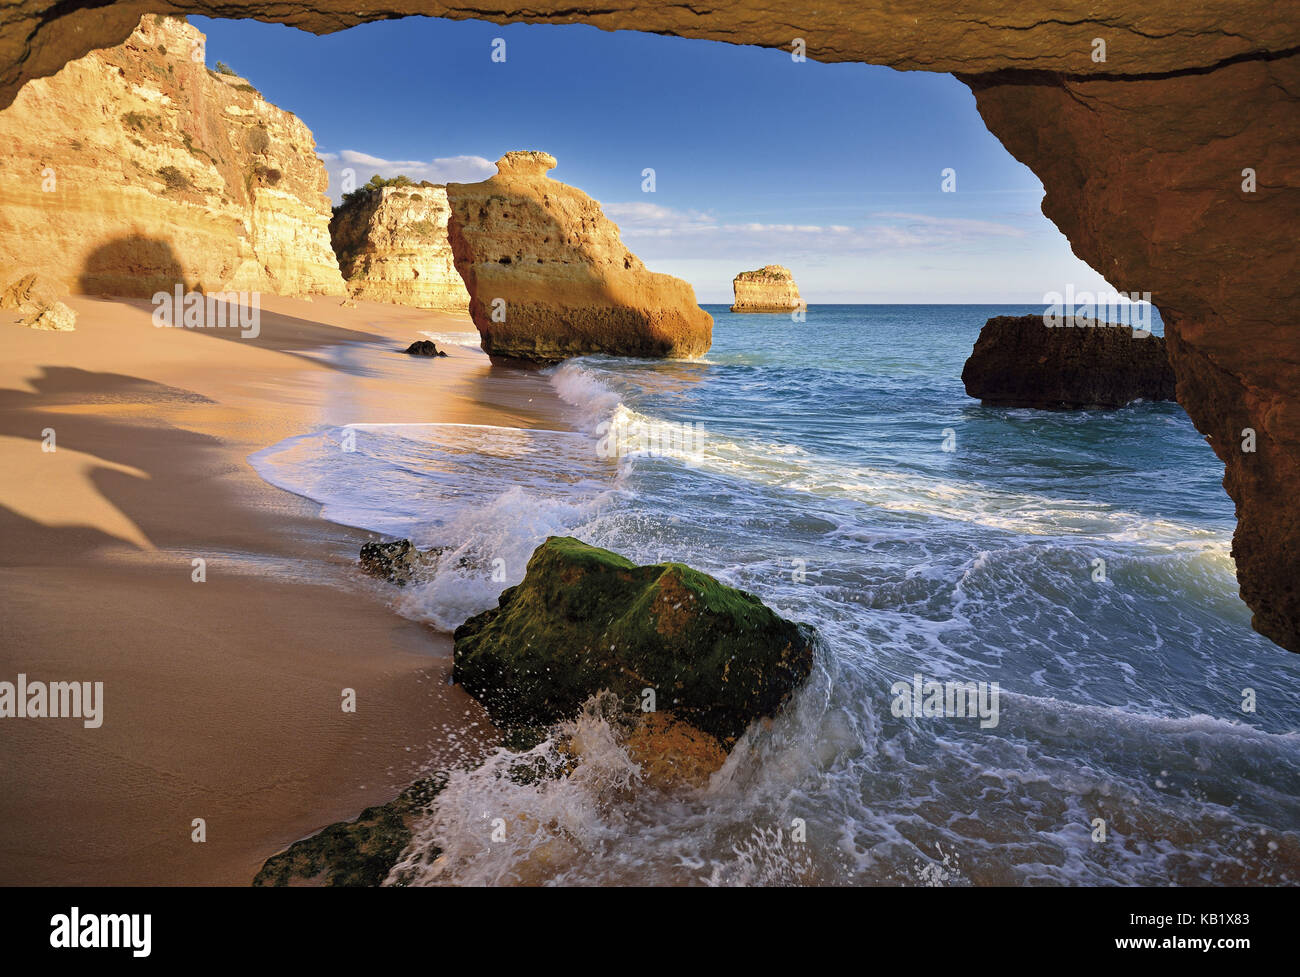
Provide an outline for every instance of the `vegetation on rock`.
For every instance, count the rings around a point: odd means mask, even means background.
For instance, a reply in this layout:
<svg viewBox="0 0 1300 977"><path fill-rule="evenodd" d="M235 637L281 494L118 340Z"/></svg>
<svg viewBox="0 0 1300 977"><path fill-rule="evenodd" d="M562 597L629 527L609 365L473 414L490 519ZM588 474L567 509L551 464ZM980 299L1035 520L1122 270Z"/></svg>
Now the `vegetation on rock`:
<svg viewBox="0 0 1300 977"><path fill-rule="evenodd" d="M531 556L523 582L501 594L498 606L468 620L455 631L454 678L481 702L500 726L543 726L572 716L591 695L608 688L628 707L638 708L646 689L653 690L658 707L729 744L756 718L774 715L812 669L812 632L778 616L757 598L678 562L639 566L618 555L567 537L550 537Z"/></svg>
<svg viewBox="0 0 1300 977"><path fill-rule="evenodd" d="M352 821L335 823L268 859L252 881L254 886L316 885L341 886L377 886L382 884L410 841L412 819L425 810L446 784L446 774L439 773L414 783L389 803L368 808Z"/></svg>

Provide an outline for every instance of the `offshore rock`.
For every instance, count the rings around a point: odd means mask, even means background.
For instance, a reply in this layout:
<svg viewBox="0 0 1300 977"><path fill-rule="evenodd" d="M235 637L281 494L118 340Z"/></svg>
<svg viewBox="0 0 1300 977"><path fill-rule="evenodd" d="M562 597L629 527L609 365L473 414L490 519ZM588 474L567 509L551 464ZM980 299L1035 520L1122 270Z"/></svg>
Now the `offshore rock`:
<svg viewBox="0 0 1300 977"><path fill-rule="evenodd" d="M1119 407L1137 400L1175 400L1175 380L1163 338L1153 335L1135 336L1131 328L1088 320L1091 325L1048 327L1041 316L995 317L985 323L961 374L968 395L994 406L1046 408Z"/></svg>
<svg viewBox="0 0 1300 977"><path fill-rule="evenodd" d="M760 312L788 312L803 305L797 286L789 269L778 265L768 265L758 270L741 272L733 280L734 303L730 310L737 313Z"/></svg>
<svg viewBox="0 0 1300 977"><path fill-rule="evenodd" d="M689 357L703 354L711 346L712 318L698 306L690 283L650 271L622 244L617 226L605 217L598 203L577 189L549 178L546 173L557 164L553 156L539 152L510 152L497 162L498 174L476 184L447 184L451 213L448 227L456 266L470 294L470 314L480 334L483 349L491 355L549 363L589 353L644 357Z"/></svg>

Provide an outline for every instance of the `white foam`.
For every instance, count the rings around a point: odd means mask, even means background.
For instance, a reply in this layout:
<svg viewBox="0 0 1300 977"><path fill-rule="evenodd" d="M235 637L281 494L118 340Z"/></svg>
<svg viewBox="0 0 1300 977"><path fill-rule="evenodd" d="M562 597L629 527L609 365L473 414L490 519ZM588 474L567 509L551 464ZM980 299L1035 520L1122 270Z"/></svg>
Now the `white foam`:
<svg viewBox="0 0 1300 977"><path fill-rule="evenodd" d="M598 456L591 438L581 433L465 424L356 424L292 438L250 456L250 464L270 483L320 503L323 518L392 537L410 538L420 548L446 548L427 576L406 588L397 604L402 614L449 630L494 603L501 590L522 580L528 556L549 535L565 535L599 514L618 491L618 466Z"/></svg>

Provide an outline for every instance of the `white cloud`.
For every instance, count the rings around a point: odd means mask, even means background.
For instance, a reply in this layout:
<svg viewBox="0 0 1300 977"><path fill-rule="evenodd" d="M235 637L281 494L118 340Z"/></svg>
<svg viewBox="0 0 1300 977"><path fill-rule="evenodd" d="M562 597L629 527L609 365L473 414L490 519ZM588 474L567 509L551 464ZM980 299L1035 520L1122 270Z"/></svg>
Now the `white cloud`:
<svg viewBox="0 0 1300 977"><path fill-rule="evenodd" d="M918 229L951 239L960 237L985 236L1023 237L1027 234L1024 229L1007 224L990 221L961 218L953 218L902 212L876 212L873 217L889 220L905 221Z"/></svg>
<svg viewBox="0 0 1300 977"><path fill-rule="evenodd" d="M602 205L605 213L619 225L629 246L642 242L648 247L671 243L675 254L702 258L711 254L774 250L804 256L819 254L873 253L878 251L977 243L990 237L1019 238L1027 235L1021 227L992 221L898 212L876 212L862 226L755 222L724 222L712 213L693 210L679 210L648 202L615 202Z"/></svg>
<svg viewBox="0 0 1300 977"><path fill-rule="evenodd" d="M681 211L647 202L616 202L601 205L604 214L615 222L625 234L643 237L665 237L683 234L690 234L717 230L717 220L710 213L693 210Z"/></svg>
<svg viewBox="0 0 1300 977"><path fill-rule="evenodd" d="M356 186L363 185L376 173L384 177L406 175L416 182L427 181L439 184L451 182L478 182L496 174L496 165L482 156L471 155L437 158L428 161L410 160L389 160L352 150L318 154L326 166L330 181L328 195L336 205L341 199L346 171L350 170Z"/></svg>

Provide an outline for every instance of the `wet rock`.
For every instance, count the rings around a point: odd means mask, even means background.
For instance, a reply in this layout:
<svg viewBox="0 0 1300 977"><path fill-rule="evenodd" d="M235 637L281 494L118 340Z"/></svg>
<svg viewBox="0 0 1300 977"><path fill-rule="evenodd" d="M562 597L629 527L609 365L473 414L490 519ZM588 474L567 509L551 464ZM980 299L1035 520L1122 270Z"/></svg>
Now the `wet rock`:
<svg viewBox="0 0 1300 977"><path fill-rule="evenodd" d="M335 823L268 859L253 880L253 886L317 885L322 886L377 886L383 883L411 840L413 820L425 810L446 784L446 775L440 773L412 784L390 803L365 809L355 820Z"/></svg>
<svg viewBox="0 0 1300 977"><path fill-rule="evenodd" d="M360 552L360 566L364 572L403 586L412 579L425 561L425 556L407 538L398 541L384 542L369 542L362 545Z"/></svg>
<svg viewBox="0 0 1300 977"><path fill-rule="evenodd" d="M434 342L427 340L420 340L412 343L405 351L407 354L419 356L432 357L445 357L447 354L443 351L439 350Z"/></svg>
<svg viewBox="0 0 1300 977"><path fill-rule="evenodd" d="M1163 338L1151 335L1135 336L1131 327L1089 321L1090 326L1046 326L1042 316L994 317L985 324L961 375L968 395L991 405L1053 409L1093 407L1119 407L1137 400L1175 400L1175 380Z"/></svg>
<svg viewBox="0 0 1300 977"><path fill-rule="evenodd" d="M567 537L551 537L532 554L523 582L501 594L498 606L468 620L455 631L454 678L482 703L500 726L544 726L574 715L589 697L607 688L631 711L640 708L651 689L656 707L731 746L753 719L774 715L812 670L812 631L779 617L757 598L679 563L637 566L619 555Z"/></svg>

